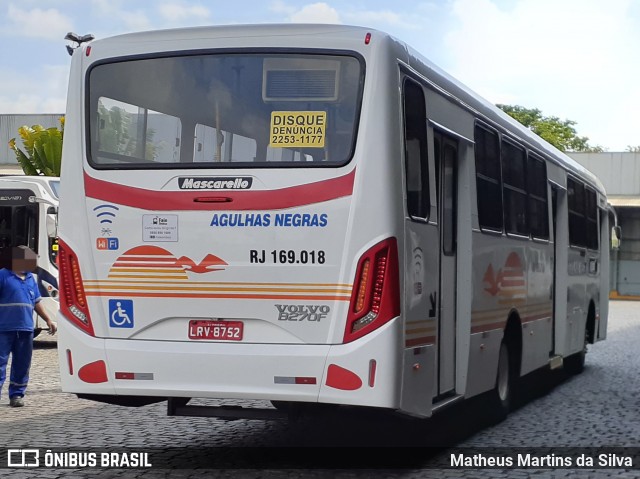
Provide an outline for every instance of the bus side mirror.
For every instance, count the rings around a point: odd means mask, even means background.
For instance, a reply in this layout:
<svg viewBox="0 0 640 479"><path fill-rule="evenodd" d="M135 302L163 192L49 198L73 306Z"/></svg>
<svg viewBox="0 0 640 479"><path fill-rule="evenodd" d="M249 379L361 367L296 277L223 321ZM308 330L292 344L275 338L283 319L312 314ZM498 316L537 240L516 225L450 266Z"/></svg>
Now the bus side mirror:
<svg viewBox="0 0 640 479"><path fill-rule="evenodd" d="M49 238L53 238L57 237L57 223L58 213L56 207L50 206L47 210L46 221L47 235Z"/></svg>
<svg viewBox="0 0 640 479"><path fill-rule="evenodd" d="M619 226L614 226L613 228L612 226L611 239L611 248L614 249L619 249L621 241L621 227Z"/></svg>

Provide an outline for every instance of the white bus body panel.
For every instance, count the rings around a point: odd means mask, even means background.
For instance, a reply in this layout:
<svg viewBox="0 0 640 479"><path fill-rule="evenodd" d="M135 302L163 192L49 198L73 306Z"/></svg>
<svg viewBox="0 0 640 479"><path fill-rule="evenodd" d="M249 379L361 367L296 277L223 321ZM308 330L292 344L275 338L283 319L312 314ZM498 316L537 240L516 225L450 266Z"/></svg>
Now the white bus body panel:
<svg viewBox="0 0 640 479"><path fill-rule="evenodd" d="M191 343L187 349L184 342L166 341L139 341L93 338L73 327L66 327L58 345L61 363L61 385L63 390L88 394L103 394L190 397L284 400L360 405L396 409L399 403L399 365L396 352L400 332L399 321L394 320L358 341L342 345L272 344ZM332 365L346 368L360 378L360 383L348 390L327 386L327 369ZM92 383L81 379L80 368L102 360L107 364L108 382ZM313 378L313 383L296 385L293 381L295 377ZM136 379L114 379L116 372L133 374ZM70 371L66 350L72 350L73 371ZM376 361L375 371L371 372L371 361Z"/></svg>

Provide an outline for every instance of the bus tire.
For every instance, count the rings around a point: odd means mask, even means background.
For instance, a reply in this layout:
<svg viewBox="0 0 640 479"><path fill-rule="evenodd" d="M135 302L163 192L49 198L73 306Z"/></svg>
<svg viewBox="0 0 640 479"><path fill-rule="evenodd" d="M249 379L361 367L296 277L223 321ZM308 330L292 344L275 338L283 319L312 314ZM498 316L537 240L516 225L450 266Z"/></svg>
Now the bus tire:
<svg viewBox="0 0 640 479"><path fill-rule="evenodd" d="M492 397L492 404L497 420L500 421L504 420L510 412L513 392L513 361L511 356L512 352L505 338L502 341L500 346L495 386L491 393Z"/></svg>
<svg viewBox="0 0 640 479"><path fill-rule="evenodd" d="M589 334L585 327L584 342L583 347L580 351L569 356L564 359L564 368L566 372L572 375L576 375L582 373L584 369L586 360L587 347Z"/></svg>

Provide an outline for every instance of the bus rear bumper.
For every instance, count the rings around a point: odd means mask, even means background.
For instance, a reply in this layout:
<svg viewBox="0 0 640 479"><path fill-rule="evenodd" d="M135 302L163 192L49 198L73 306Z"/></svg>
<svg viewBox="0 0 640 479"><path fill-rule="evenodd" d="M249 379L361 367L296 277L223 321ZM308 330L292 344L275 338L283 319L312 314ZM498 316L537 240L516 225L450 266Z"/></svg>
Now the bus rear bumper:
<svg viewBox="0 0 640 479"><path fill-rule="evenodd" d="M128 340L95 338L87 335L61 318L58 344L62 391L84 395L251 399L282 401L313 402L390 408L395 409L399 403L400 378L396 342L398 321L393 321L353 343L339 345L265 344Z"/></svg>

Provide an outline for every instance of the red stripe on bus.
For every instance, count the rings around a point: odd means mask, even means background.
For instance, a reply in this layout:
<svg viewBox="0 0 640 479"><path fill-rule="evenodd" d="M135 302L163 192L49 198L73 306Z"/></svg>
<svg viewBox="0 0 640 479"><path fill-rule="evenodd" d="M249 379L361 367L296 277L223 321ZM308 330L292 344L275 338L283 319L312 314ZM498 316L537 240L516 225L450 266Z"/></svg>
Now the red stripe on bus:
<svg viewBox="0 0 640 479"><path fill-rule="evenodd" d="M546 312L535 315L531 315L523 317L522 320L523 323L537 321L537 320L546 319L551 319L551 311Z"/></svg>
<svg viewBox="0 0 640 479"><path fill-rule="evenodd" d="M176 263L176 257L169 257L165 258L159 257L153 257L129 256L126 255L126 254L118 258L118 262L124 262L122 263L131 262L139 262L143 261L147 262L170 263Z"/></svg>
<svg viewBox="0 0 640 479"><path fill-rule="evenodd" d="M157 268L165 270L175 270L184 271L185 268L175 265L175 259L173 263L153 263L149 262L147 263L125 262L119 260L113 264L112 268L119 268L123 270L130 268L142 267L143 268Z"/></svg>
<svg viewBox="0 0 640 479"><path fill-rule="evenodd" d="M471 332L472 334L490 331L494 330L503 329L507 321L498 321L488 324L484 324L473 326L472 323ZM541 314L528 316L523 316L521 321L523 324L543 319L551 319L551 312Z"/></svg>
<svg viewBox="0 0 640 479"><path fill-rule="evenodd" d="M427 337L423 337L408 339L405 340L405 347L412 347L426 345L435 343L435 336L425 336Z"/></svg>
<svg viewBox="0 0 640 479"><path fill-rule="evenodd" d="M123 185L93 178L84 172L85 195L88 197L120 205L149 210L260 210L276 210L318 203L352 195L355 173L355 169L343 176L306 184L272 190L248 191L159 191ZM209 203L195 202L196 198L202 197L202 194L223 195L232 201L221 203Z"/></svg>
<svg viewBox="0 0 640 479"><path fill-rule="evenodd" d="M506 323L506 321L500 321L494 323L476 326L472 325L471 330L472 334L484 332L499 329L503 329Z"/></svg>

